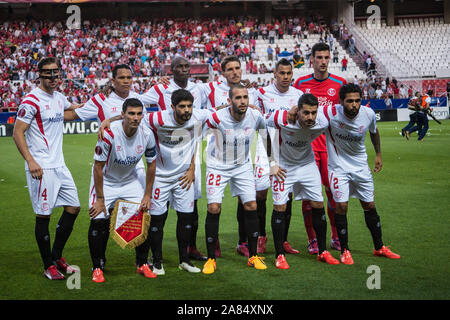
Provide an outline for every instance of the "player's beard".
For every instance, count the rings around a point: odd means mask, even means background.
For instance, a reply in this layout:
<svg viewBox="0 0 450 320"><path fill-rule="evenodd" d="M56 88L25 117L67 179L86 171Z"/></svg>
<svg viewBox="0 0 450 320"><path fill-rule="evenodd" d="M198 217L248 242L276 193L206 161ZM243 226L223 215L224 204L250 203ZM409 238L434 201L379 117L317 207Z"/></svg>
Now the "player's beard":
<svg viewBox="0 0 450 320"><path fill-rule="evenodd" d="M358 114L359 112L359 108L353 107L349 110L346 108L344 108L344 112L347 117L351 119L355 118Z"/></svg>
<svg viewBox="0 0 450 320"><path fill-rule="evenodd" d="M248 104L246 107L246 105L242 105L237 106L233 105L233 109L234 113L241 115L246 113L246 112L248 108ZM244 106L245 106L245 110L244 107Z"/></svg>
<svg viewBox="0 0 450 320"><path fill-rule="evenodd" d="M184 123L190 120L190 119L192 115L192 113L186 112L180 113L176 112L177 118L183 122Z"/></svg>

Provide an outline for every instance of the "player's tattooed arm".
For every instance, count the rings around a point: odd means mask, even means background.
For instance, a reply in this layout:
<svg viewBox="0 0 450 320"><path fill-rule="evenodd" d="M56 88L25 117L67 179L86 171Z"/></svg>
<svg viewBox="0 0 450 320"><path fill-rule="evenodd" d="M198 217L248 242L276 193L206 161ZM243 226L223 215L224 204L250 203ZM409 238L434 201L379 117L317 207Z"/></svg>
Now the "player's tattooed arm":
<svg viewBox="0 0 450 320"><path fill-rule="evenodd" d="M372 144L373 144L376 155L375 156L375 165L373 170L375 173L381 171L382 167L382 159L381 150L380 137L379 132L377 127L376 132L377 133L370 133L370 136Z"/></svg>
<svg viewBox="0 0 450 320"><path fill-rule="evenodd" d="M181 178L179 178L180 184L180 186L184 189L189 190L192 184L195 180L195 158L197 150L197 146L198 144L197 143L192 157L190 166L189 168Z"/></svg>
<svg viewBox="0 0 450 320"><path fill-rule="evenodd" d="M96 217L103 212L106 217L106 209L104 201L103 184L103 168L105 165L105 161L95 161L94 167L93 169L94 177L95 197L95 201L93 205L89 210L89 215L91 219Z"/></svg>
<svg viewBox="0 0 450 320"><path fill-rule="evenodd" d="M111 121L112 122L123 119L121 115L118 115L111 118L103 120L102 122L98 132L98 139L99 141L103 140L104 136L104 130L106 129L110 130Z"/></svg>
<svg viewBox="0 0 450 320"><path fill-rule="evenodd" d="M22 121L19 120L15 122L13 134L13 139L19 151L27 163L30 173L33 179L41 179L43 174L43 170L40 166L34 159L29 150L24 134L28 129L30 125Z"/></svg>

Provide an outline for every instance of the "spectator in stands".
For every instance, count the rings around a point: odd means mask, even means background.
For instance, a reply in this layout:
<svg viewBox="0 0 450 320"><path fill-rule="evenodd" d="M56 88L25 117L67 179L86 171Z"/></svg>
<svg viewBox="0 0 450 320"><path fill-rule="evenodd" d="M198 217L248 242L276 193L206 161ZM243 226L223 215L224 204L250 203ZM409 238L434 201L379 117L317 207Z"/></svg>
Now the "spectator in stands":
<svg viewBox="0 0 450 320"><path fill-rule="evenodd" d="M379 86L378 84L377 89L375 92L376 99L381 99L384 93L383 90L382 91L380 84Z"/></svg>
<svg viewBox="0 0 450 320"><path fill-rule="evenodd" d="M268 34L269 36L269 44L274 44L276 33L274 29L271 29Z"/></svg>
<svg viewBox="0 0 450 320"><path fill-rule="evenodd" d="M338 49L336 46L335 49L333 52L333 63L339 63L339 54Z"/></svg>
<svg viewBox="0 0 450 320"><path fill-rule="evenodd" d="M391 109L393 108L393 104L391 99L389 95L387 93L385 96L384 104L385 102L386 109Z"/></svg>
<svg viewBox="0 0 450 320"><path fill-rule="evenodd" d="M375 85L373 84L371 85L370 85L368 90L369 98L370 99L375 99L376 97L376 92Z"/></svg>
<svg viewBox="0 0 450 320"><path fill-rule="evenodd" d="M355 53L355 41L352 34L351 36L350 34L349 39L349 43L350 55L354 55Z"/></svg>
<svg viewBox="0 0 450 320"><path fill-rule="evenodd" d="M402 99L408 98L408 89L402 84L400 84L400 88L399 95L400 93L400 98L404 98Z"/></svg>
<svg viewBox="0 0 450 320"><path fill-rule="evenodd" d="M274 52L273 48L269 45L267 49L268 60L271 61L273 61L273 52Z"/></svg>
<svg viewBox="0 0 450 320"><path fill-rule="evenodd" d="M341 61L341 70L342 72L347 70L347 67L348 61L345 55L344 57Z"/></svg>
<svg viewBox="0 0 450 320"><path fill-rule="evenodd" d="M367 55L367 58L365 60L365 68L366 66L365 72L367 73L372 62L372 60L371 55Z"/></svg>

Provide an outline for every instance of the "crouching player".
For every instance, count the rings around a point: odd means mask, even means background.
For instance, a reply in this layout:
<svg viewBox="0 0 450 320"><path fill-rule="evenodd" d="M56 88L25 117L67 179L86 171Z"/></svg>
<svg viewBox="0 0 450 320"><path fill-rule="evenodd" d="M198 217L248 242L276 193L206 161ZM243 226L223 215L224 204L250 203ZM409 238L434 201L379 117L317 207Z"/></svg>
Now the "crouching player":
<svg viewBox="0 0 450 320"><path fill-rule="evenodd" d="M97 282L104 282L103 269L101 262L106 260L105 255L109 235L110 213L114 207L115 203L118 199L141 203L139 210L149 211L151 201L151 194L155 173L156 145L154 135L148 128L140 125L143 115L143 106L141 102L133 97L124 101L122 109L123 120L112 123L110 130L105 130L103 141L98 142L95 148L94 181L94 188L90 191L89 202L90 206L89 213L91 220L88 239L93 268L92 281ZM137 273L149 278L155 278L156 274L152 272L147 262L150 245L150 236L145 242L135 248L136 254ZM145 191L134 169L144 154L147 162L146 181Z"/></svg>
<svg viewBox="0 0 450 320"><path fill-rule="evenodd" d="M279 129L274 133L279 135L280 146L278 150L274 144L272 153L275 160L271 161L272 193L274 206L271 223L276 254L275 266L280 269L288 269L289 265L286 260L283 246L287 203L290 190L293 190L294 200L309 200L312 207L312 218L313 226L318 242L318 260L331 264L339 264L338 260L334 258L326 249L326 219L323 202L321 178L315 159L311 143L314 139L321 135L328 126L328 121L322 113L318 113L318 100L313 94L304 94L299 98L297 117L292 125L288 121L288 111L278 110L267 119L267 126Z"/></svg>
<svg viewBox="0 0 450 320"><path fill-rule="evenodd" d="M197 219L194 212L195 189L192 183L201 177L195 177L195 161L196 147L202 136L202 128L211 111L204 109L193 109L194 97L190 92L184 89L178 89L172 93L171 98L172 108L150 114L145 118L145 122L153 131L157 141L159 155L156 161L156 176L153 188L153 200L150 208L151 220L150 232L151 242L153 271L159 275L165 274L162 262L162 252L163 230L168 211L167 203L170 201L178 216L176 230L179 252L179 269L194 273L202 271L193 265L189 259L188 246L192 235L194 223Z"/></svg>

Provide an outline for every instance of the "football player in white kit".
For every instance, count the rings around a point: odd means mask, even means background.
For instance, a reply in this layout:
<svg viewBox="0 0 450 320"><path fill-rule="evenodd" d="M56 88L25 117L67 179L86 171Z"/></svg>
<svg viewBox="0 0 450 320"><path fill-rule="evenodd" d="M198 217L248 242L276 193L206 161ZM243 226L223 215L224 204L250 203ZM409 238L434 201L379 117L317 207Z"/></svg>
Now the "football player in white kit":
<svg viewBox="0 0 450 320"><path fill-rule="evenodd" d="M275 266L280 269L290 269L284 254L283 246L287 204L289 195L292 191L294 200L310 200L313 213L313 225L317 236L319 247L318 260L333 264L339 264L338 260L332 257L326 249L326 220L323 202L321 178L315 159L311 143L315 138L324 133L324 129L328 127L328 122L325 116L318 112L318 100L313 94L304 94L298 101L298 113L296 121L292 125L288 121L288 110L276 110L266 121L268 127L276 128L279 143L272 145L275 160L271 163L272 181L273 210L271 223L276 253Z"/></svg>
<svg viewBox="0 0 450 320"><path fill-rule="evenodd" d="M293 69L291 63L287 60L283 58L278 61L275 67L274 77L276 82L267 86L257 90L257 100L256 104L265 115L269 115L278 110L289 110L298 103L299 98L302 96L303 92L291 86L291 82L293 74ZM266 147L262 145L263 138L259 134L255 160L255 169L254 173L255 177L256 193L257 209L260 227L259 229L260 235L258 239L258 253L264 253L266 245L267 238L265 230L266 222L266 204L267 192L270 186L270 175L269 160L266 151ZM283 245L285 253L298 254L298 250L292 248L287 239L291 216L292 201L290 197L287 203L287 209L285 215L285 227ZM273 140L275 136L275 128L269 128L267 130L271 137L272 144L278 142Z"/></svg>
<svg viewBox="0 0 450 320"><path fill-rule="evenodd" d="M97 231L99 224L106 224L109 228L110 213L114 207L115 203L119 199L141 203L139 210L148 211L151 205L151 193L153 185L156 165L155 161L157 153L155 138L151 130L140 125L143 115L143 105L138 99L130 98L123 103L122 112L123 120L112 123L110 130L105 131L103 140L97 142L94 157L94 188L90 191L89 202L89 214L91 219L90 234ZM97 282L104 282L101 259L105 259L105 255L107 240L101 237L89 237L89 244L93 265L93 272L92 281ZM155 278L156 274L152 272L147 262L150 245L150 236L136 248L136 257L137 273L149 278ZM144 155L147 163L145 190L139 180L135 168Z"/></svg>
<svg viewBox="0 0 450 320"><path fill-rule="evenodd" d="M40 85L29 93L20 104L14 129L13 138L19 151L26 161L25 168L28 188L33 208L36 215L35 236L44 266L44 275L51 280L65 279L63 275L59 270L72 273L75 269L70 267L62 256L62 252L72 231L75 220L80 210L80 205L76 187L70 172L65 164L62 147L63 139L63 131L64 111L72 107L65 96L56 90L59 84L60 71L58 62L54 57L42 58L38 65ZM49 222L54 208L63 206L63 212L56 229L55 238L52 249L50 245Z"/></svg>
<svg viewBox="0 0 450 320"><path fill-rule="evenodd" d="M180 89L184 89L190 92L194 98L193 105L193 109L201 109L205 108L206 101L202 91L201 86L189 80L190 74L190 65L189 61L182 57L175 57L171 63L171 70L173 75L173 79L166 78L161 84L156 84L146 92L140 96L141 101L146 105L151 104L156 104L160 110L171 110L171 97L173 92ZM195 163L195 180L194 189L195 193L194 210L194 219L191 236L188 247L189 257L196 260L204 261L208 258L197 250L196 242L198 226L198 214L197 201L202 197L201 184L201 168L200 155L201 149L197 148Z"/></svg>
<svg viewBox="0 0 450 320"><path fill-rule="evenodd" d="M91 97L81 108L65 111L65 121L80 119L84 121L91 119L97 119L99 126L106 120L111 118L120 120L122 112L122 107L125 100L129 98L135 98L140 99L140 95L130 90L133 82L132 70L127 64L117 64L112 71L112 90L107 97L102 92ZM109 236L109 216L106 220L91 221L88 237L90 242L95 242L100 241L104 243L105 249ZM139 180L143 188L145 188L146 173L144 163L141 159L135 168ZM92 170L89 190L91 192L94 188L94 176ZM105 256L100 259L101 269L104 269L106 261ZM144 107L143 113L145 116L146 112ZM101 237L101 241L96 239Z"/></svg>
<svg viewBox="0 0 450 320"><path fill-rule="evenodd" d="M170 201L178 216L176 231L179 251L180 269L195 273L202 271L189 261L188 247L194 223L198 223L198 216L194 217L195 188L190 186L194 182L196 168L195 157L198 142L202 137L202 128L211 111L193 107L194 97L188 90L179 89L173 92L171 100L171 108L153 113L145 118L145 122L154 132L158 147L158 155L156 165L156 176L153 188L153 201L150 209L151 219L151 240L153 271L159 275L164 274L162 254L163 230L168 211L168 202Z"/></svg>
<svg viewBox="0 0 450 320"><path fill-rule="evenodd" d="M231 106L220 110L212 114L207 121L208 126L213 129L214 139L208 141L206 184L208 204L208 210L205 225L205 233L208 255L208 259L203 268L203 274L213 274L216 268L215 249L219 227L219 218L221 211L221 205L225 187L229 184L233 196L239 196L243 204L246 231L248 239L248 246L249 254L248 265L257 269L263 270L267 268L262 257L257 256L258 220L256 212L256 195L252 164L250 160L250 148L256 131L266 127L263 115L259 111L248 108L249 99L247 89L241 85L236 85L230 89L228 102Z"/></svg>
<svg viewBox="0 0 450 320"><path fill-rule="evenodd" d="M364 141L368 130L376 153L374 170L375 174L382 169L382 162L379 133L376 124L376 118L375 113L371 108L361 105L362 92L359 86L351 83L343 86L339 92L340 103L332 107L324 107L323 111L329 122L329 127L326 133L328 156L328 166L330 187L336 204L336 214L335 218L337 230L341 246L341 262L345 264L353 264L353 260L349 249L348 240L347 214L349 197L355 197L359 199L363 209L366 224L372 235L374 246L374 255L395 259L399 259L400 255L394 253L387 247L383 245L380 218L377 212L374 201L374 187L372 174L367 162L367 155Z"/></svg>
<svg viewBox="0 0 450 320"><path fill-rule="evenodd" d="M229 56L224 58L221 64L222 75L226 78L226 82L222 82L218 81L202 84L203 93L207 101L207 108L216 111L228 106L229 92L231 86L242 84L242 74L241 63L238 57L234 56ZM247 235L245 229L245 216L242 201L238 199L237 214L239 239L236 248L236 252L247 257L249 256L247 240ZM257 100L256 95L256 90L253 88L248 88L249 106L254 106ZM220 249L219 240L217 240L215 257L220 257ZM214 135L208 138L214 139Z"/></svg>

